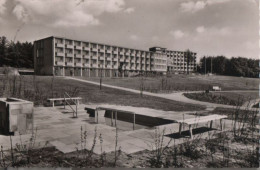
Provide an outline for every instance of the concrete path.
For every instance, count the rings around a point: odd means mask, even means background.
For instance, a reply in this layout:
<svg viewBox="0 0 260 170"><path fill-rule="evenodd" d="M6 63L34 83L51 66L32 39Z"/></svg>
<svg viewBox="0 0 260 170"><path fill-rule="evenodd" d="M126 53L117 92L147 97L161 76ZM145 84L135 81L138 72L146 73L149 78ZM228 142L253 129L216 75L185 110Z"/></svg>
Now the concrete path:
<svg viewBox="0 0 260 170"><path fill-rule="evenodd" d="M236 108L236 106L235 106L220 104L206 102L194 100L188 98L183 95L185 93L190 93L203 92L201 91L195 91L179 92L167 94L168 93L157 93L145 92L144 90L143 94L146 95L158 97L171 100L187 103L191 104L195 104L199 105L206 106L207 109L205 110L213 110L212 108L220 107L225 108ZM107 87L130 92L140 94L140 91L138 90L127 88L121 87L105 84L101 83L103 87ZM98 85L101 85L97 82L90 81L76 78L72 77L62 77L66 79L74 80L91 84L100 86ZM239 108L243 110L245 110L249 108L243 106ZM229 92L231 92L230 90ZM237 90L236 92L238 92Z"/></svg>

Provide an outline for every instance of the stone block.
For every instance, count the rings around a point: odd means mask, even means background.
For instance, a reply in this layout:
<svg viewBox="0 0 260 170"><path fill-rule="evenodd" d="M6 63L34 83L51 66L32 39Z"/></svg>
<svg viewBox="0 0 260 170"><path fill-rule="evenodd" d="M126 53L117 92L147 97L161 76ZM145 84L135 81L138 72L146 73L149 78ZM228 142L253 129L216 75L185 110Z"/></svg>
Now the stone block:
<svg viewBox="0 0 260 170"><path fill-rule="evenodd" d="M0 101L0 134L6 135L15 134L25 134L28 132L26 131L31 132L33 129L33 102L31 102L15 98L1 98Z"/></svg>

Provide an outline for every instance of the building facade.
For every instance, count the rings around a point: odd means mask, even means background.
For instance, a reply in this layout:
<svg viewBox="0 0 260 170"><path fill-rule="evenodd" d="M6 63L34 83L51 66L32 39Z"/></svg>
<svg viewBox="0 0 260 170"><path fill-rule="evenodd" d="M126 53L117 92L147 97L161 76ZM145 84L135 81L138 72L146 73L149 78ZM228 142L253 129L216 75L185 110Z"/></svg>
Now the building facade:
<svg viewBox="0 0 260 170"><path fill-rule="evenodd" d="M34 42L34 67L36 75L45 75L68 76L82 76L95 77L100 76L109 77L128 76L141 73L158 73L165 74L167 71L167 59L166 55L160 53L127 48L97 43L75 40L59 37L49 37Z"/></svg>
<svg viewBox="0 0 260 170"><path fill-rule="evenodd" d="M197 69L196 61L197 53L191 52L190 50L190 56L188 56L187 52L183 51L179 51L167 50L166 48L158 47L153 47L149 49L149 51L158 53L165 54L167 57L167 72L171 72L186 73L187 71L190 72L195 72Z"/></svg>
<svg viewBox="0 0 260 170"><path fill-rule="evenodd" d="M142 73L153 73L165 74L168 72L184 72L187 68L187 58L184 52L167 50L166 48L156 47L151 48L147 51L122 47L91 42L74 40L65 38L52 36L44 39L38 40L34 42L34 70L37 75L75 76L97 77L101 76L106 77L121 77L135 75ZM191 72L195 70L196 66L196 53L191 53L194 57L192 61L189 62L189 67Z"/></svg>

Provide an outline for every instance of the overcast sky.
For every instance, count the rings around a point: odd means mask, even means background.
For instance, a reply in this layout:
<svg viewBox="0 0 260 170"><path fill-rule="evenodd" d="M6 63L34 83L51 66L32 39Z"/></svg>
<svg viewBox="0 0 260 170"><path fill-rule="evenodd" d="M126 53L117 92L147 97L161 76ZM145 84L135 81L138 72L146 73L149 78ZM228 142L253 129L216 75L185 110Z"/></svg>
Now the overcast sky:
<svg viewBox="0 0 260 170"><path fill-rule="evenodd" d="M54 35L59 36L82 40L104 43L146 50L150 47L155 46L165 47L172 50L184 50L189 49L198 53L199 57L206 55L224 55L228 57L236 56L240 56L257 59L258 57L259 48L258 5L258 0L0 0L0 36L6 36L9 40L13 40L18 29L16 40L23 41L32 41Z"/></svg>

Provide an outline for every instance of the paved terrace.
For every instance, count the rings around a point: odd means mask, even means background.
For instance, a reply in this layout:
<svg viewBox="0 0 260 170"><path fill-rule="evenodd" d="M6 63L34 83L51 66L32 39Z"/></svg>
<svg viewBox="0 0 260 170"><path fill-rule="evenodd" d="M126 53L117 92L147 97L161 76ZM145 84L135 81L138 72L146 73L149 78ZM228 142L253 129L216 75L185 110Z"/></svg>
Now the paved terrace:
<svg viewBox="0 0 260 170"><path fill-rule="evenodd" d="M87 143L86 145L87 149L91 148L93 142L95 127L97 130L97 138L101 132L103 139L103 151L110 152L115 150L115 144L116 128L103 124L99 124L91 123L91 119L83 108L88 107L97 107L93 105L86 105L80 104L79 109L78 118L72 118L72 113L69 107L63 108L63 106L51 107L38 107L34 108L34 127L37 128L35 147L44 147L47 141L47 146L54 146L63 153L69 153L81 148L80 139L81 141L81 127L87 131ZM137 130L130 130L128 131L118 130L118 148L120 145L122 151L128 154L140 151L147 149L152 150L151 144L153 143L155 131L154 129L141 129ZM126 107L135 112L137 109L139 114L157 116L163 118L168 118L174 120L181 120L184 114L185 118L190 118L195 117L187 112L176 112L168 111L168 112L144 108ZM12 141L14 147L16 143L21 144L29 143L28 142L31 136L31 133L26 135L21 135L12 136ZM163 125L158 127L159 130L166 128L166 134L178 133L179 128L178 122L173 124ZM4 148L6 150L10 148L10 136L0 136L0 143ZM94 152L100 155L100 144L98 138ZM188 134L186 138L176 138L175 143L178 144L183 142L188 139ZM226 130L231 127L231 120L224 120ZM204 138L208 136L207 132L204 133L194 134L194 138L199 135ZM164 141L164 147L172 139L166 135ZM124 106L119 106L103 105L103 107L114 107L124 109ZM219 129L219 121L215 121L213 127L217 127ZM206 123L199 125L208 127ZM210 132L218 132L220 130L214 130ZM188 131L188 127L184 129ZM173 140L170 145L173 145Z"/></svg>

